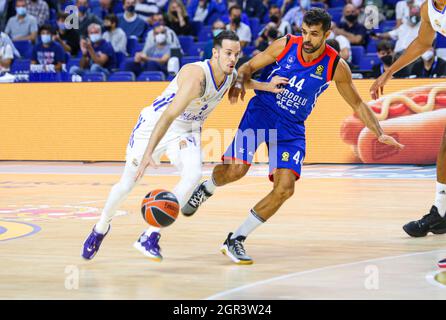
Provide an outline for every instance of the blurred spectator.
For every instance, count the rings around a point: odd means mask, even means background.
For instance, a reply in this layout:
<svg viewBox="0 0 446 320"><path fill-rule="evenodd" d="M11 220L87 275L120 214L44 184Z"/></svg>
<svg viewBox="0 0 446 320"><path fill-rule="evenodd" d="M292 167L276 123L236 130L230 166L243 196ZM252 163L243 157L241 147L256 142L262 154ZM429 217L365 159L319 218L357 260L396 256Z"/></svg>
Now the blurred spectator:
<svg viewBox="0 0 446 320"><path fill-rule="evenodd" d="M327 39L326 42L326 44L330 46L334 49L335 49L338 54L340 53L340 46L339 42L335 39Z"/></svg>
<svg viewBox="0 0 446 320"><path fill-rule="evenodd" d="M137 0L135 8L136 12L139 16L141 19L145 20L152 15L155 14L159 13L163 11L162 9L167 2L167 0L163 0L161 4L163 5L159 6L157 2L159 1L153 0Z"/></svg>
<svg viewBox="0 0 446 320"><path fill-rule="evenodd" d="M4 29L8 15L9 2L6 0L0 0L0 30L4 30Z"/></svg>
<svg viewBox="0 0 446 320"><path fill-rule="evenodd" d="M166 31L167 40L167 44L169 45L171 49L181 49L181 45L179 41L178 37L174 31L168 27L166 27L165 25L163 16L160 14L158 15L154 15L154 21L156 21L153 26L154 28L160 25L161 25L165 26ZM154 30L152 29L153 30L149 31L146 38L145 47L152 47L156 45Z"/></svg>
<svg viewBox="0 0 446 320"><path fill-rule="evenodd" d="M156 44L152 46L145 46L142 52L137 52L134 58L134 62L126 65L126 70L133 71L137 77L142 71L161 71L167 74L167 64L170 58L170 51L171 49L167 42L167 30L165 26L159 25L153 29Z"/></svg>
<svg viewBox="0 0 446 320"><path fill-rule="evenodd" d="M205 59L209 59L212 57L213 39L215 37L221 32L225 30L227 26L220 20L218 20L214 22L212 26L213 38L208 40L205 45L204 50L203 58Z"/></svg>
<svg viewBox="0 0 446 320"><path fill-rule="evenodd" d="M37 36L38 26L36 18L28 14L27 13L26 4L25 0L16 0L16 9L17 15L10 18L6 26L5 31L13 41L22 40L30 40L34 42Z"/></svg>
<svg viewBox="0 0 446 320"><path fill-rule="evenodd" d="M280 2L282 3L281 7L281 11L283 16L287 14L286 13L293 8L298 7L302 5L301 1L291 0L284 0ZM311 0L310 0L306 2L311 2Z"/></svg>
<svg viewBox="0 0 446 320"><path fill-rule="evenodd" d="M44 66L44 71L48 65L53 65L56 71L61 71L62 65L65 61L65 54L64 50L61 45L57 43L52 40L52 27L49 25L43 25L40 29L39 33L40 37L40 41L34 46L31 60L31 64L38 64Z"/></svg>
<svg viewBox="0 0 446 320"><path fill-rule="evenodd" d="M364 2L362 1L351 1L352 5L354 5L358 10L358 20L357 20L360 25L364 25L367 29L371 29L379 26L378 24L386 20L386 16L382 13L385 12L383 5L383 0L365 0ZM368 10L367 6L376 6L378 10L378 20L377 22L372 10ZM341 22L346 22L344 16L341 20ZM351 3L348 0L347 3Z"/></svg>
<svg viewBox="0 0 446 320"><path fill-rule="evenodd" d="M270 26L267 30L265 35L267 36L264 38L258 38L261 39L257 44L256 42L256 49L253 53L253 56L265 50L274 40L278 39L280 35L278 29L274 26Z"/></svg>
<svg viewBox="0 0 446 320"><path fill-rule="evenodd" d="M0 73L9 71L11 65L13 61L15 55L19 56L18 55L18 53L15 48L11 40L6 33L2 32L0 32Z"/></svg>
<svg viewBox="0 0 446 320"><path fill-rule="evenodd" d="M432 48L423 53L422 57L416 61L412 68L411 74L418 78L429 78L446 77L446 61L436 56L435 52L436 51Z"/></svg>
<svg viewBox="0 0 446 320"><path fill-rule="evenodd" d="M103 35L103 40L110 42L115 52L121 52L127 56L127 38L125 33L122 29L118 27L118 22L117 18L114 14L110 14L105 17L104 22L104 29L105 31Z"/></svg>
<svg viewBox="0 0 446 320"><path fill-rule="evenodd" d="M114 13L113 6L113 0L99 0L99 6L95 6L92 10L91 8L91 13L93 14L102 20L108 15Z"/></svg>
<svg viewBox="0 0 446 320"><path fill-rule="evenodd" d="M346 22L341 22L338 27L334 27L333 31L336 36L341 35L345 36L349 41L353 45L367 45L368 40L368 36L367 29L362 25L358 23L358 14L359 12L357 8L351 4L348 4L344 7L343 16Z"/></svg>
<svg viewBox="0 0 446 320"><path fill-rule="evenodd" d="M394 61L394 57L393 46L389 41L383 40L378 43L377 48L377 54L381 61L381 64L375 64L372 69L371 78L377 78L386 71L387 71ZM393 75L395 78L402 78L407 76L406 70L402 69Z"/></svg>
<svg viewBox="0 0 446 320"><path fill-rule="evenodd" d="M238 4L243 12L244 12L251 18L259 18L261 21L267 11L267 8L263 5L262 0L237 0Z"/></svg>
<svg viewBox="0 0 446 320"><path fill-rule="evenodd" d="M170 0L169 6L168 8L166 25L174 31L178 35L191 35L193 31L189 22L189 18L185 7L181 0Z"/></svg>
<svg viewBox="0 0 446 320"><path fill-rule="evenodd" d="M231 24L227 25L227 30L230 30L235 32L238 36L239 37L242 48L249 44L251 42L252 36L251 31L249 26L242 22L241 21L241 17L242 11L240 6L236 5L235 5L230 8L229 12L230 18L230 23Z"/></svg>
<svg viewBox="0 0 446 320"><path fill-rule="evenodd" d="M102 25L102 20L98 17L95 15L89 12L89 4L88 0L76 0L76 6L78 7L79 23L79 31L81 36L86 36L88 32L88 29L91 24L97 24Z"/></svg>
<svg viewBox="0 0 446 320"><path fill-rule="evenodd" d="M292 32L291 24L286 20L282 19L282 16L280 8L276 5L272 5L269 10L269 17L270 21L274 24L277 29L279 33L279 37L284 36ZM265 31L266 27L259 33L263 36L264 31Z"/></svg>
<svg viewBox="0 0 446 320"><path fill-rule="evenodd" d="M73 74L83 75L85 71L100 72L104 73L106 76L110 74L112 68L114 68L116 63L115 53L111 44L108 42L102 39L101 26L98 24L92 23L88 28L88 39L81 39L80 46L82 53L82 58L80 62L80 66L72 66L69 73Z"/></svg>
<svg viewBox="0 0 446 320"><path fill-rule="evenodd" d="M421 23L420 11L419 7L414 6L410 10L410 15L408 20L407 20L397 28L387 33L377 34L376 37L380 39L391 39L396 40L395 48L395 52L397 57L402 54L405 50L412 42L418 35Z"/></svg>
<svg viewBox="0 0 446 320"><path fill-rule="evenodd" d="M68 13L62 12L57 13L57 31L54 37L54 41L58 42L62 46L65 51L73 56L77 56L80 49L79 45L80 41L80 37L78 32L72 28L66 28L65 21L68 16Z"/></svg>
<svg viewBox="0 0 446 320"><path fill-rule="evenodd" d="M191 0L187 8L189 17L193 17L193 21L198 21L207 24L214 22L213 20L217 19L226 14L227 10L226 1L222 0Z"/></svg>
<svg viewBox="0 0 446 320"><path fill-rule="evenodd" d="M128 38L132 37L137 38L140 42L145 35L148 29L148 24L138 16L135 12L135 8L136 0L124 0L124 13L118 16L118 24L121 29L125 32Z"/></svg>
<svg viewBox="0 0 446 320"><path fill-rule="evenodd" d="M26 5L28 15L29 14L33 16L37 19L38 26L42 26L47 20L49 20L50 15L48 3L42 0L27 0Z"/></svg>
<svg viewBox="0 0 446 320"><path fill-rule="evenodd" d="M300 33L303 20L303 17L305 13L311 6L311 1L306 0L302 0L298 6L292 8L284 15L283 20L283 21L287 21L292 27L293 31L293 33Z"/></svg>
<svg viewBox="0 0 446 320"><path fill-rule="evenodd" d="M424 0L403 0L397 2L395 8L396 28L397 28L409 19L410 13L410 9L414 6L420 7Z"/></svg>
<svg viewBox="0 0 446 320"><path fill-rule="evenodd" d="M338 50L340 57L344 59L346 62L350 63L351 61L351 46L349 41L345 36L341 35L335 35L332 31L327 39L331 39L336 40L340 49ZM336 26L336 25L333 21L331 25L331 30L333 30Z"/></svg>

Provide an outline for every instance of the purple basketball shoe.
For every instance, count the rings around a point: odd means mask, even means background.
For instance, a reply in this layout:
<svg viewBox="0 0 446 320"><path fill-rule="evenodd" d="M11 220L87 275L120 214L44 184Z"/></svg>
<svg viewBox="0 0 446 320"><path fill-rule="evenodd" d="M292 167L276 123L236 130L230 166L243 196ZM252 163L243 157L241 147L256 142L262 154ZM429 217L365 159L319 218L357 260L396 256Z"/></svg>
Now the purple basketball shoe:
<svg viewBox="0 0 446 320"><path fill-rule="evenodd" d="M85 241L83 246L82 257L87 260L89 260L93 259L96 254L99 250L101 244L106 235L109 233L111 227L109 224L109 228L105 234L101 234L97 232L96 232L94 226L92 231L88 237Z"/></svg>
<svg viewBox="0 0 446 320"><path fill-rule="evenodd" d="M157 232L152 232L149 237L143 233L140 237L134 244L134 248L141 252L144 255L157 262L161 262L163 258L161 254L161 249L158 243L161 236L161 234Z"/></svg>

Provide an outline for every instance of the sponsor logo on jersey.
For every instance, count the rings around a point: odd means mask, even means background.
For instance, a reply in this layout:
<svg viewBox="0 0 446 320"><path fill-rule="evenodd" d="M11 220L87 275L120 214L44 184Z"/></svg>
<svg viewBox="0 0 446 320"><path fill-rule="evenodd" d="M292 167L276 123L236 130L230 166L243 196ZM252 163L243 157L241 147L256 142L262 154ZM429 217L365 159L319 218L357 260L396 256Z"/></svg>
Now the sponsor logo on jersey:
<svg viewBox="0 0 446 320"><path fill-rule="evenodd" d="M318 65L318 67L316 69L316 75L321 76L324 70L324 66L322 65Z"/></svg>
<svg viewBox="0 0 446 320"><path fill-rule="evenodd" d="M293 55L289 55L287 59L288 64L293 64L295 61L295 57Z"/></svg>
<svg viewBox="0 0 446 320"><path fill-rule="evenodd" d="M288 162L289 160L289 156L290 156L288 152L283 152L282 155L282 161Z"/></svg>

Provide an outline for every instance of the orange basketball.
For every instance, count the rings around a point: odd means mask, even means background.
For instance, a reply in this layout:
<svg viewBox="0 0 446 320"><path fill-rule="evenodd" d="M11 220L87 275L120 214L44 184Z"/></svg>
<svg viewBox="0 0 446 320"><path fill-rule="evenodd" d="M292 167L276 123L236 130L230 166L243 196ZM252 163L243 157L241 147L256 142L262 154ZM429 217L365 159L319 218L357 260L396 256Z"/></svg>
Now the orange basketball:
<svg viewBox="0 0 446 320"><path fill-rule="evenodd" d="M146 195L142 202L141 208L141 212L144 219L149 225L156 227L166 227L173 223L176 219L178 215L179 211L179 203L176 197L173 193L166 190L161 189L157 189L150 192Z"/></svg>

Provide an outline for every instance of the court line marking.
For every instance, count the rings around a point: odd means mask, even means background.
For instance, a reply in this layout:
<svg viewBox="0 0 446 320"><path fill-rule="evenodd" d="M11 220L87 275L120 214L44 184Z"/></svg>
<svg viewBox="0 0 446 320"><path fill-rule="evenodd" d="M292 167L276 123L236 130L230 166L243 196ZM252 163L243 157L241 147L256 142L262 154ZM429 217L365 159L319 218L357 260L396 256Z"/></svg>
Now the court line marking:
<svg viewBox="0 0 446 320"><path fill-rule="evenodd" d="M259 281L217 293L206 298L203 300L213 300L221 298L230 294L251 288L263 285L273 282L311 273L333 269L334 269L368 263L389 260L408 257L427 254L431 254L437 252L445 251L445 249L437 249L430 251L422 252L418 252L400 255L369 259L365 260L342 264L324 267L302 271L292 273L274 277L269 279ZM446 288L444 285L443 289Z"/></svg>

